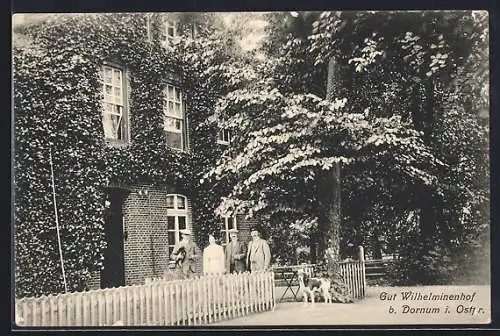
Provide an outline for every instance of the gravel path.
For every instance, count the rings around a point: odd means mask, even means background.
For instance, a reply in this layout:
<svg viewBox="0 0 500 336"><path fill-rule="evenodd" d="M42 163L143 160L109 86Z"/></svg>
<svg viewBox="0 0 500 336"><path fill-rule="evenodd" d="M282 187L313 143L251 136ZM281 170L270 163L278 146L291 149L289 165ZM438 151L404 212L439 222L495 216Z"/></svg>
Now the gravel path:
<svg viewBox="0 0 500 336"><path fill-rule="evenodd" d="M490 286L423 286L421 287L372 287L368 289L366 298L351 304L329 304L319 303L313 308L300 302L284 302L277 305L274 311L259 313L244 317L219 322L211 325L242 326L250 325L271 326L310 325L349 325L372 324L380 325L407 324L467 324L490 323L491 308L490 303ZM402 292L408 292L411 291L417 295L413 300L402 300ZM438 295L440 299L430 300L419 299L419 295L430 295ZM443 298L442 294L459 296L452 300ZM389 312L391 306L395 309L393 313ZM382 300L383 295L384 291L388 295Z"/></svg>

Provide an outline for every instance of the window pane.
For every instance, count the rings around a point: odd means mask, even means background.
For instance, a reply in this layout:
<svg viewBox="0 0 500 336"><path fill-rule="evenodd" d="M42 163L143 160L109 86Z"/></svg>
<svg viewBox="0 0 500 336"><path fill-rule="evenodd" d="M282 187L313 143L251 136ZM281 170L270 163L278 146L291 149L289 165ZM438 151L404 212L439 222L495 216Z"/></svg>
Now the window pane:
<svg viewBox="0 0 500 336"><path fill-rule="evenodd" d="M174 148L183 149L182 140L182 134L174 132L166 131L167 145Z"/></svg>
<svg viewBox="0 0 500 336"><path fill-rule="evenodd" d="M171 117L165 117L164 120L164 128L170 130L175 130L176 128L176 119Z"/></svg>
<svg viewBox="0 0 500 336"><path fill-rule="evenodd" d="M169 101L168 104L168 110L169 114L175 114L174 109L174 103L171 101Z"/></svg>
<svg viewBox="0 0 500 336"><path fill-rule="evenodd" d="M166 207L169 209L173 209L174 207L174 196L167 196L166 201Z"/></svg>
<svg viewBox="0 0 500 336"><path fill-rule="evenodd" d="M231 217L227 218L228 228L228 230L230 230L234 228L233 223L233 218L229 218Z"/></svg>
<svg viewBox="0 0 500 336"><path fill-rule="evenodd" d="M175 216L167 216L167 230L175 230Z"/></svg>
<svg viewBox="0 0 500 336"><path fill-rule="evenodd" d="M105 67L104 70L104 82L107 83L112 83L112 69L109 67Z"/></svg>
<svg viewBox="0 0 500 336"><path fill-rule="evenodd" d="M167 86L168 91L167 98L170 99L168 100L173 99L174 95L174 87L170 85Z"/></svg>
<svg viewBox="0 0 500 336"><path fill-rule="evenodd" d="M170 246L169 249L169 255L171 255L173 251L174 247L175 246Z"/></svg>
<svg viewBox="0 0 500 336"><path fill-rule="evenodd" d="M112 112L118 116L122 116L122 111L123 107L119 105L114 104L113 106L112 104L113 109Z"/></svg>
<svg viewBox="0 0 500 336"><path fill-rule="evenodd" d="M168 244L176 244L176 239L175 241L176 234L175 236L175 231L169 231L168 234Z"/></svg>
<svg viewBox="0 0 500 336"><path fill-rule="evenodd" d="M114 69L113 77L115 85L120 86L121 86L121 70L117 69Z"/></svg>
<svg viewBox="0 0 500 336"><path fill-rule="evenodd" d="M186 217L184 216L179 216L178 218L179 226L179 230L183 230L186 229Z"/></svg>
<svg viewBox="0 0 500 336"><path fill-rule="evenodd" d="M105 102L104 107L105 114L106 113L114 113L115 109L114 108L114 104L108 103L110 102Z"/></svg>
<svg viewBox="0 0 500 336"><path fill-rule="evenodd" d="M174 111L175 115L181 117L182 115L182 108L180 103L175 103L175 107Z"/></svg>
<svg viewBox="0 0 500 336"><path fill-rule="evenodd" d="M105 95L111 96L112 94L112 86L110 85L105 85Z"/></svg>
<svg viewBox="0 0 500 336"><path fill-rule="evenodd" d="M180 196L177 196L177 208L180 209L185 209L185 198Z"/></svg>
<svg viewBox="0 0 500 336"><path fill-rule="evenodd" d="M122 128L120 124L121 122L121 116L112 114L105 112L104 111L102 119L105 138L110 139L121 139L121 133L122 135L121 128Z"/></svg>

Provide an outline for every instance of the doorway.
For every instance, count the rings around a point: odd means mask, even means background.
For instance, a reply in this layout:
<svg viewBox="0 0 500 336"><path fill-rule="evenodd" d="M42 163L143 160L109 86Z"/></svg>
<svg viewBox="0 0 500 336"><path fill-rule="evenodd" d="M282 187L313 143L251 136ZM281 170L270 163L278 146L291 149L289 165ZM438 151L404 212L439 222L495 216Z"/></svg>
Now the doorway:
<svg viewBox="0 0 500 336"><path fill-rule="evenodd" d="M123 209L122 207L125 194L123 190L117 189L107 189L107 198L105 206L104 216L105 220L104 227L105 238L107 246L103 253L104 259L104 267L101 271L101 288L107 288L125 286L124 243L123 220Z"/></svg>

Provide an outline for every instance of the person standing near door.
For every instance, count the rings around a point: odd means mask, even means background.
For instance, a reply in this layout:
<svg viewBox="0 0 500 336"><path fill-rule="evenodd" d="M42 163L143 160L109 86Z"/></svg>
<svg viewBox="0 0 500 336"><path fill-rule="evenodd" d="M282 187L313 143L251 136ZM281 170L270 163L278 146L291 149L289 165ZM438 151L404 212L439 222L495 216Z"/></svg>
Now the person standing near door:
<svg viewBox="0 0 500 336"><path fill-rule="evenodd" d="M251 240L248 245L247 264L248 269L252 272L257 271L265 271L270 269L270 261L271 257L270 250L269 246L266 240L265 240L260 237L260 233L256 228L251 231Z"/></svg>
<svg viewBox="0 0 500 336"><path fill-rule="evenodd" d="M246 268L245 265L245 260L247 249L244 243L238 240L238 230L233 228L234 229L229 230L230 238L230 242L226 246L226 270L232 273L236 272L239 273L244 272Z"/></svg>
<svg viewBox="0 0 500 336"><path fill-rule="evenodd" d="M196 271L196 263L200 257L201 253L198 247L194 241L192 241L192 234L189 228L181 231L182 236L182 240L173 249L171 259L179 262L182 274L184 278L189 278L195 275Z"/></svg>

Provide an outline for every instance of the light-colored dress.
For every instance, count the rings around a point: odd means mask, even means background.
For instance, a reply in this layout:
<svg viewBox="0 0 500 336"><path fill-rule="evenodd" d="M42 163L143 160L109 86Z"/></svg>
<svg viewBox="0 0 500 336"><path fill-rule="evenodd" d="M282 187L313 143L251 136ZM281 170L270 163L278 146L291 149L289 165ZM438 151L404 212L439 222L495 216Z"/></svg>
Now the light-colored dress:
<svg viewBox="0 0 500 336"><path fill-rule="evenodd" d="M223 274L225 271L225 256L223 247L217 244L211 244L204 249L203 254L203 274Z"/></svg>

